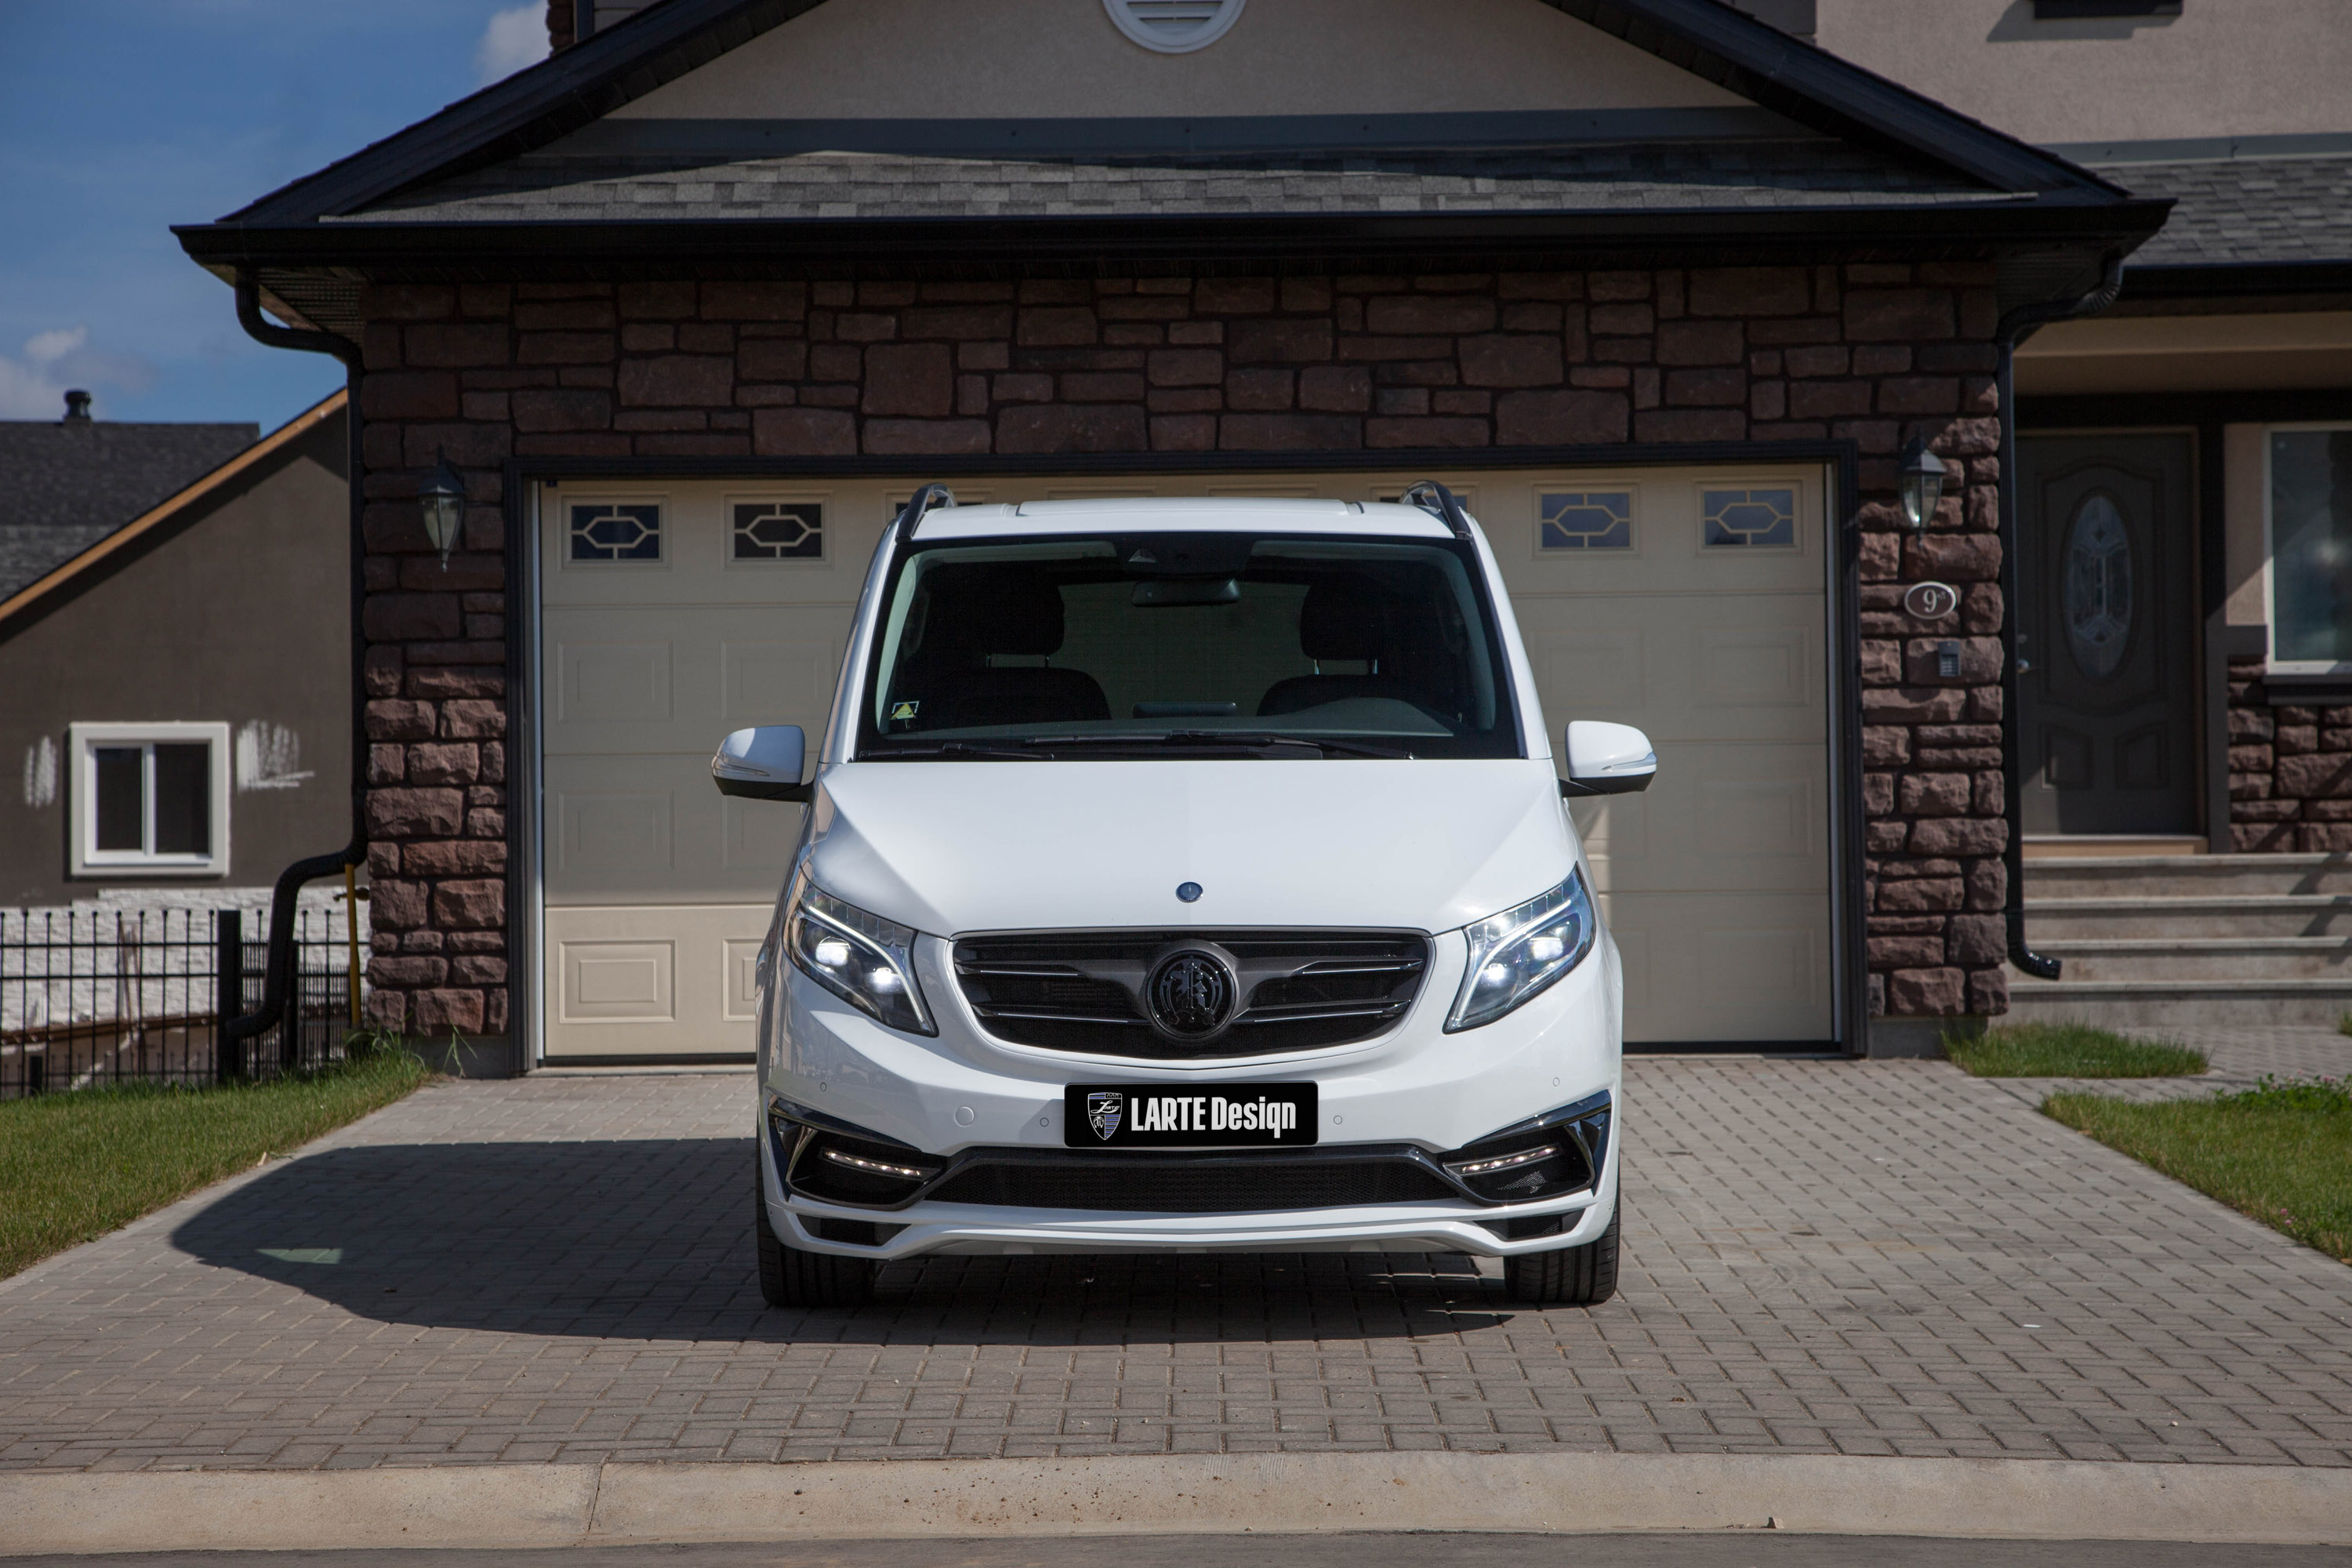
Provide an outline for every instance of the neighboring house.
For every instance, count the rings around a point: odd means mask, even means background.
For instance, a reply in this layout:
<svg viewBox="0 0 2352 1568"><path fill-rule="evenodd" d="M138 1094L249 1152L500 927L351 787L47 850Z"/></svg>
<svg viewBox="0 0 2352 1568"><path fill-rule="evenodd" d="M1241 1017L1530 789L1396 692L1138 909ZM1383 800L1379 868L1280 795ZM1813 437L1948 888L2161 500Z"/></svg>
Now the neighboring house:
<svg viewBox="0 0 2352 1568"><path fill-rule="evenodd" d="M0 489L18 509L0 523L10 574L0 586L0 746L11 776L0 809L0 907L158 901L185 907L250 903L291 859L336 849L349 838L352 715L347 395L339 392L263 439L252 426L114 425L83 418L58 426L0 423Z"/></svg>
<svg viewBox="0 0 2352 1568"><path fill-rule="evenodd" d="M1885 1053L1929 1049L1945 1023L2002 1013L2020 892L2008 803L2006 324L2094 305L2104 269L2159 230L2167 207L1710 0L672 0L642 8L557 5L553 58L181 239L193 258L363 363L353 374L362 431L375 1016L506 1039L515 1065L748 1053L751 963L797 830L793 810L720 801L704 773L716 737L752 721L821 725L865 565L896 504L929 479L972 498L1250 492L1371 499L1433 477L1468 495L1514 595L1550 725L1599 717L1648 727L1665 763L1652 793L1578 808L1626 963L1628 1037L1647 1045L1792 1044ZM444 453L474 500L466 537L442 573L409 498ZM1906 528L1897 467L1914 436L1943 456L1946 491L1923 536Z"/></svg>

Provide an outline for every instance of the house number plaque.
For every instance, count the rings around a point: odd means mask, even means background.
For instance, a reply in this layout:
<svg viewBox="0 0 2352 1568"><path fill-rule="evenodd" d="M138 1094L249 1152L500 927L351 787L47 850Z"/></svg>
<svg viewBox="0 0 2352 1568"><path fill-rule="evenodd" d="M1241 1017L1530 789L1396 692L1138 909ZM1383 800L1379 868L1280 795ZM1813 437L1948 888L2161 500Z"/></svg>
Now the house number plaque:
<svg viewBox="0 0 2352 1568"><path fill-rule="evenodd" d="M1907 614L1917 619L1930 621L1941 619L1952 613L1959 605L1959 595L1951 585L1938 582L1924 582L1909 586L1903 598L1903 605Z"/></svg>

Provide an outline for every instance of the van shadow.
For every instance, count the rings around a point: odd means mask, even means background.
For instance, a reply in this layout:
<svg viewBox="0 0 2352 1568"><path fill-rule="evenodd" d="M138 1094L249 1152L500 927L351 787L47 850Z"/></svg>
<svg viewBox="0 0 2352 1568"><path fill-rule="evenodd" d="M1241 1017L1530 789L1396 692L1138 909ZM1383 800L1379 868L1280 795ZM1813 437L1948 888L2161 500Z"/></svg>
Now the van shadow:
<svg viewBox="0 0 2352 1568"><path fill-rule="evenodd" d="M855 1310L775 1311L761 1300L752 1268L748 1139L383 1145L334 1149L302 1157L225 1195L176 1228L173 1244L202 1261L282 1283L374 1321L548 1335L676 1341L1083 1344L1447 1335L1507 1322L1499 1279L1482 1278L1469 1258L1445 1255L1298 1254L936 1258L886 1267L872 1305Z"/></svg>

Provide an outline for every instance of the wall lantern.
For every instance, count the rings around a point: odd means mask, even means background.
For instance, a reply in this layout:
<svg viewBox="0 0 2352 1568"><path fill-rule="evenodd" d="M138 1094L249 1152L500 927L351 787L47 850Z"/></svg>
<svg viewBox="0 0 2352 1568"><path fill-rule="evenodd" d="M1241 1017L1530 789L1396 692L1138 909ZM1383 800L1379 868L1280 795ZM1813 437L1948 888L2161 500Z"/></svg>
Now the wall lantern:
<svg viewBox="0 0 2352 1568"><path fill-rule="evenodd" d="M436 449L436 465L418 489L418 500L427 541L437 551L441 569L446 572L450 555L462 531L466 498L464 480Z"/></svg>
<svg viewBox="0 0 2352 1568"><path fill-rule="evenodd" d="M1925 436L1916 435L1904 451L1899 470L1900 493L1906 521L1913 531L1923 532L1938 508L1947 474L1946 464L1929 451Z"/></svg>

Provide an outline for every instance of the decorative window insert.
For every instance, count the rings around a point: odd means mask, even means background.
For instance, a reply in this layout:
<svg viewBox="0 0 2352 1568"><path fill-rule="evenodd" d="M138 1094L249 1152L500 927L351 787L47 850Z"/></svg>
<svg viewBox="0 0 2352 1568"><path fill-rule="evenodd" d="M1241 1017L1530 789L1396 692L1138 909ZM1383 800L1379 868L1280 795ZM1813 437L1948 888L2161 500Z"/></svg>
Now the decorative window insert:
<svg viewBox="0 0 2352 1568"><path fill-rule="evenodd" d="M2287 673L2334 673L2352 665L2352 426L2274 427L2267 440L2267 552L2271 665Z"/></svg>
<svg viewBox="0 0 2352 1568"><path fill-rule="evenodd" d="M665 530L661 505L656 502L572 502L567 511L567 560L578 563L655 563L665 560Z"/></svg>
<svg viewBox="0 0 2352 1568"><path fill-rule="evenodd" d="M1633 546L1631 491L1585 491L1578 492L1538 492L1538 546L1541 551L1577 550L1631 550Z"/></svg>
<svg viewBox="0 0 2352 1568"><path fill-rule="evenodd" d="M230 735L226 723L165 722L143 724L76 724L69 727L70 806L68 827L70 868L76 876L220 876L229 871Z"/></svg>
<svg viewBox="0 0 2352 1568"><path fill-rule="evenodd" d="M730 560L738 563L821 561L824 556L824 510L821 502L732 502L730 508Z"/></svg>
<svg viewBox="0 0 2352 1568"><path fill-rule="evenodd" d="M1245 0L1104 0L1112 23L1130 40L1153 52L1177 54L1192 52L1214 43L1233 27L1244 7Z"/></svg>
<svg viewBox="0 0 2352 1568"><path fill-rule="evenodd" d="M1702 542L1704 548L1796 548L1796 491L1791 488L1752 488L1702 490Z"/></svg>

